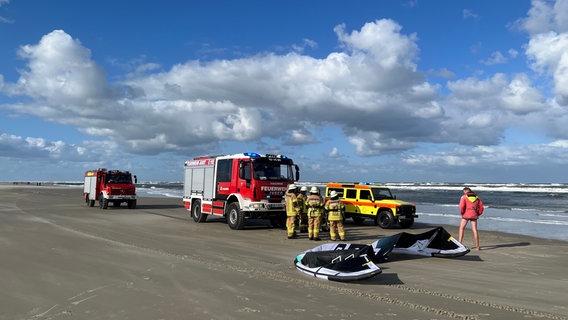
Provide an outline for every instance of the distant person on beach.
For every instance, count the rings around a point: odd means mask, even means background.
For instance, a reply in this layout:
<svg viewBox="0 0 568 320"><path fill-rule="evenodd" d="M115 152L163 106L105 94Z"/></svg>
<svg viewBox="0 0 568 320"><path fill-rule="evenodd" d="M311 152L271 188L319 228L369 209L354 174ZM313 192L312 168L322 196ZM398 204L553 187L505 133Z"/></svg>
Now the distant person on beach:
<svg viewBox="0 0 568 320"><path fill-rule="evenodd" d="M459 206L461 215L462 217L459 230L458 242L462 243L465 227L470 220L475 243L476 249L480 250L478 233L477 226L477 222L478 218L483 214L484 208L482 201L468 186L463 189L463 194L460 200Z"/></svg>

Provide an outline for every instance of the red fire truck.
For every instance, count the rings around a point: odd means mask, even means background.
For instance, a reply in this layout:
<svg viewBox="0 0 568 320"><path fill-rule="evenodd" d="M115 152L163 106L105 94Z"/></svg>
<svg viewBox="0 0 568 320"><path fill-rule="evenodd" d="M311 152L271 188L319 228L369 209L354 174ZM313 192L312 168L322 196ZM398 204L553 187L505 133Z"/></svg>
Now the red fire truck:
<svg viewBox="0 0 568 320"><path fill-rule="evenodd" d="M132 180L132 176L130 172L117 170L108 170L105 168L94 170L86 171L84 177L84 199L88 206L92 207L98 199L100 209L107 209L110 202L115 206L120 206L122 202L127 203L129 209L134 209L136 206L136 194L135 185ZM137 180L135 175L133 179Z"/></svg>
<svg viewBox="0 0 568 320"><path fill-rule="evenodd" d="M184 163L184 183L183 200L185 209L189 211L194 221L200 223L205 221L208 215L213 215L225 217L230 229L242 229L245 224L245 219L269 219L274 227L282 227L286 217L284 196L287 185L299 179L299 167L293 163L293 160L283 155L260 154L248 152L230 155L197 157Z"/></svg>

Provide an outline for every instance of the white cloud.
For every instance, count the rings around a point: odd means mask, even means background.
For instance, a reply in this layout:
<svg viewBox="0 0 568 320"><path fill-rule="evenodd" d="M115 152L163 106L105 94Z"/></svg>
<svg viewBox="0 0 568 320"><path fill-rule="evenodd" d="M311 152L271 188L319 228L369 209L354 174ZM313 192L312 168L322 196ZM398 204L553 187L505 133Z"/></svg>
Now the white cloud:
<svg viewBox="0 0 568 320"><path fill-rule="evenodd" d="M475 113L481 112L502 111L510 111L518 115L522 115L541 110L546 106L546 101L539 91L533 88L529 78L524 74L515 75L510 81L505 74L495 74L493 77L482 80L471 78L447 83L451 90L450 101L454 104L467 109L461 111L466 113L470 110L474 110Z"/></svg>
<svg viewBox="0 0 568 320"><path fill-rule="evenodd" d="M429 82L418 67L419 53L417 34L405 34L401 26L390 19L368 22L359 30L348 32L343 24L334 29L342 49L319 59L300 54L301 50L284 55L266 54L231 60L189 61L161 71L158 64L144 62L136 72L115 83L107 82L104 70L93 60L89 48L63 31L57 30L42 37L38 44L23 46L20 51L27 64L16 83L4 83L0 76L0 90L13 95L23 95L31 101L0 105L14 114L30 114L50 121L71 125L84 133L104 139L110 150L146 155L165 153L193 153L216 148L220 143L231 142L244 143L266 139L282 141L286 145L321 144L317 129L326 126L341 130L357 155L365 157L406 152L421 143L453 143L476 146L490 146L500 143L504 133L511 122L535 126L542 125L544 116L560 112L558 108L551 108L525 73L511 76L498 74L482 79L473 77L449 82L445 88ZM565 95L560 85L564 79L562 45L547 53L536 36L526 51L534 60L535 69L553 70L559 96ZM21 138L3 145L26 144L30 149L55 157L67 152L77 157L90 158L92 143L71 146L55 142ZM447 155L407 157L406 162L441 161L450 165L458 165L464 151L457 149ZM562 117L558 117L555 126L546 126L559 138ZM507 59L497 50L490 59L493 64ZM449 79L456 76L450 70L442 68L437 73ZM339 158L339 149L335 148L328 155ZM509 50L509 57L515 57L515 51ZM306 41L304 45L311 46L316 42ZM448 92L447 98L441 95L441 90ZM485 154L491 153L478 147Z"/></svg>
<svg viewBox="0 0 568 320"><path fill-rule="evenodd" d="M564 32L568 32L568 1L566 0L556 0L555 4L554 5L554 17L553 19L555 23L556 27L558 31L564 33Z"/></svg>
<svg viewBox="0 0 568 320"><path fill-rule="evenodd" d="M62 141L49 141L43 138L33 137L23 137L0 132L0 149L2 152L0 158L16 158L28 160L36 160L47 159L66 162L83 161L85 156L93 161L97 161L113 153L117 149L111 144L105 142L103 147L100 142L87 142L82 146L68 144ZM97 147L91 147L94 143Z"/></svg>
<svg viewBox="0 0 568 320"><path fill-rule="evenodd" d="M526 48L526 53L532 64L532 68L536 71L552 75L554 82L554 86L557 102L562 105L568 105L568 0L547 1L541 0L533 0L532 5L527 18L521 20L517 23L530 34L531 38Z"/></svg>
<svg viewBox="0 0 568 320"><path fill-rule="evenodd" d="M403 157L403 162L413 166L418 166L431 167L431 165L457 167L469 167L474 166L478 167L491 166L497 163L501 165L514 166L522 166L542 164L543 162L553 164L568 164L568 145L567 140L558 140L550 143L541 145L509 146L479 146L466 148L462 147L457 147L452 150L430 154L425 154L407 155ZM533 156L537 153L538 157Z"/></svg>
<svg viewBox="0 0 568 320"><path fill-rule="evenodd" d="M82 46L78 40L74 40L62 30L56 30L43 37L37 45L26 45L21 47L19 53L21 57L28 60L28 70L22 71L14 94L24 94L51 103L64 105L79 104L86 108L91 107L106 98L110 98L110 90L106 85L105 72L92 61L90 51Z"/></svg>
<svg viewBox="0 0 568 320"><path fill-rule="evenodd" d="M479 16L471 10L469 9L464 9L462 12L463 19L477 19Z"/></svg>
<svg viewBox="0 0 568 320"><path fill-rule="evenodd" d="M355 146L356 154L360 156L371 156L382 155L395 152L398 152L412 148L413 144L402 140L398 140L393 138L383 137L380 133L357 130L348 135L349 142Z"/></svg>
<svg viewBox="0 0 568 320"><path fill-rule="evenodd" d="M2 16L0 16L0 23L13 23L14 21L10 19L6 18ZM5 5L9 4L10 0L0 0L0 8Z"/></svg>
<svg viewBox="0 0 568 320"><path fill-rule="evenodd" d="M532 0L531 7L528 13L526 18L518 20L518 24L520 28L522 28L531 34L536 34L548 31L552 28L552 23L551 18L553 14L553 9L549 5L550 1L544 0Z"/></svg>
<svg viewBox="0 0 568 320"><path fill-rule="evenodd" d="M332 158L336 158L340 156L339 149L337 147L333 147L331 151L329 152L328 157Z"/></svg>
<svg viewBox="0 0 568 320"><path fill-rule="evenodd" d="M415 71L416 67L415 61L419 50L416 42L417 38L415 33L407 36L401 33L402 27L392 20L384 19L370 23L366 23L359 31L352 31L350 35L345 32L345 25L338 25L334 29L340 41L349 49L353 51L355 56L362 54L369 53L369 55L364 55L360 58L370 58L384 70L396 70L400 68L410 71Z"/></svg>
<svg viewBox="0 0 568 320"><path fill-rule="evenodd" d="M291 130L291 132L290 136L284 139L284 143L287 145L299 145L315 143L315 139L311 133L307 130L302 128L303 129L297 129Z"/></svg>
<svg viewBox="0 0 568 320"><path fill-rule="evenodd" d="M558 100L560 104L564 105L568 104L568 33L559 34L554 32L549 32L544 34L540 34L532 38L529 42L527 49L527 54L533 62L532 66L536 71L545 72L552 75L554 81L555 91Z"/></svg>
<svg viewBox="0 0 568 320"><path fill-rule="evenodd" d="M318 46L317 42L314 41L310 39L303 39L301 44L297 45L293 45L292 47L295 52L302 53L304 52L306 48L317 48Z"/></svg>
<svg viewBox="0 0 568 320"><path fill-rule="evenodd" d="M503 64L508 62L508 59L499 51L494 51L489 58L485 60L482 60L481 63L488 66L499 64Z"/></svg>
<svg viewBox="0 0 568 320"><path fill-rule="evenodd" d="M545 112L549 105L540 92L532 87L530 80L525 74L518 74L511 79L503 74L495 74L494 76L484 79L470 78L449 82L448 87L451 93L442 103L445 114L438 137L438 143L451 142L467 145L493 145L501 143L506 129L512 124L523 123L533 125L541 119L546 117ZM524 116L531 113L530 117Z"/></svg>
<svg viewBox="0 0 568 320"><path fill-rule="evenodd" d="M506 88L504 88L502 100L505 108L516 114L522 115L541 110L546 107L545 99L539 91L533 87L528 78L525 74L517 74L510 82Z"/></svg>

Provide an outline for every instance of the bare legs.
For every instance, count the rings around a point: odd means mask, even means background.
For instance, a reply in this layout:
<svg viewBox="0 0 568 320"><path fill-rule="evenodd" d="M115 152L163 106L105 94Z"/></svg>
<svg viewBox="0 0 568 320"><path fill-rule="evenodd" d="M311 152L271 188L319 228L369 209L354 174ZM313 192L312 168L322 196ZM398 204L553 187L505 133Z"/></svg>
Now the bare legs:
<svg viewBox="0 0 568 320"><path fill-rule="evenodd" d="M471 224L474 238L475 244L477 250L480 250L479 241L479 237L477 227L477 220L471 220ZM468 222L468 220L466 219L462 219L460 224L459 231L458 240L461 244L462 242L465 228Z"/></svg>
<svg viewBox="0 0 568 320"><path fill-rule="evenodd" d="M459 229L459 233L458 240L461 244L462 243L464 231L467 224L468 220L462 218L461 221Z"/></svg>
<svg viewBox="0 0 568 320"><path fill-rule="evenodd" d="M479 243L479 239L477 227L477 220L471 220L471 224L474 237L475 244L476 246L476 248L479 252L480 248Z"/></svg>

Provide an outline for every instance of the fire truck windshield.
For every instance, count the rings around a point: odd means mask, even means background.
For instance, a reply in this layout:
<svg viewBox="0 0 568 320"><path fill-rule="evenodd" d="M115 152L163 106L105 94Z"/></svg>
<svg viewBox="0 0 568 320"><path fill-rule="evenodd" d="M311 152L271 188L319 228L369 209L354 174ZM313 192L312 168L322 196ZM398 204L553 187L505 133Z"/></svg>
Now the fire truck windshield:
<svg viewBox="0 0 568 320"><path fill-rule="evenodd" d="M254 180L276 180L283 181L281 180L289 181L293 181L293 171L291 165L287 164L267 162L259 162L257 161L253 163Z"/></svg>
<svg viewBox="0 0 568 320"><path fill-rule="evenodd" d="M108 174L107 177L106 181L107 183L116 184L130 184L132 183L131 176L128 174Z"/></svg>

